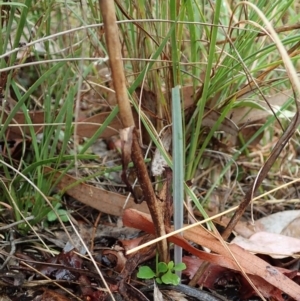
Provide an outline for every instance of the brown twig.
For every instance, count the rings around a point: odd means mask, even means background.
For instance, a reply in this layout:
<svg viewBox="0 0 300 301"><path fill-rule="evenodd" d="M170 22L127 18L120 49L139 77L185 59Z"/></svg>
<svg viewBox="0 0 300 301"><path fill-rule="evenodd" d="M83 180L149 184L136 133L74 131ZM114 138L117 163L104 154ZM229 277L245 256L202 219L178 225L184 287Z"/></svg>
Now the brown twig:
<svg viewBox="0 0 300 301"><path fill-rule="evenodd" d="M239 206L226 228L222 234L223 239L226 240L229 236L234 228L239 219L241 218L252 199L255 192L262 182L271 168L274 163L289 140L297 129L300 124L300 102L296 101L297 110L291 122L284 133L280 138L273 149L269 157L265 163L262 167L258 175L247 192L243 201Z"/></svg>
<svg viewBox="0 0 300 301"><path fill-rule="evenodd" d="M100 8L103 18L104 27L108 53L109 55L113 84L115 91L116 97L119 107L120 115L122 123L125 128L131 127L135 125L130 103L127 93L126 83L123 64L121 54L121 47L119 39L119 33L116 21L116 14L113 0L99 0ZM158 238L166 234L163 220L163 212L161 212L160 207L150 180L146 166L144 162L143 155L138 141L138 132L135 128L133 131L132 149L132 153L131 157L137 172L138 179L144 194L153 222L156 227L155 231ZM166 262L168 261L167 246L167 240L165 239L157 244L160 260Z"/></svg>

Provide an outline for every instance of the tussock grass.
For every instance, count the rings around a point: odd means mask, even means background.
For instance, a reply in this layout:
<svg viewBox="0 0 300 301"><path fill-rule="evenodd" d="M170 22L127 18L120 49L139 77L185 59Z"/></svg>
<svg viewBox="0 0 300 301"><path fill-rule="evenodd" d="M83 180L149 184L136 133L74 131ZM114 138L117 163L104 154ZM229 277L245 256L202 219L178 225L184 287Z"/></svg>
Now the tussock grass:
<svg viewBox="0 0 300 301"><path fill-rule="evenodd" d="M278 44L286 49L293 65L298 66L299 50L299 35L293 27L297 20L294 16L295 7L294 1L252 1L258 10L243 2L229 1L155 1L136 0L132 1L115 1L128 89L132 104L152 143L159 149L167 164L172 168L172 158L162 143L159 134L172 123L171 89L178 85L182 87L191 86L193 105L184 111L184 102L188 101L182 95L183 129L184 181L194 180L192 187L185 184L185 196L188 206L195 208L207 218L207 207L212 206L211 199L218 199L220 207L224 209L226 201L234 205L244 197L248 178L252 179L264 163L275 142L289 123L292 115L296 112L294 95L290 94L269 116L255 121L257 128L249 137L241 129L251 127L251 117L237 124L240 130L235 137L224 130L224 124L229 124L231 119L237 120L238 109L245 108L258 110L266 99L272 106L272 96L291 89L289 76L294 67L283 65L289 60L277 51ZM1 118L0 140L4 149L8 148L7 131L17 113L23 112L26 122L26 133L22 132L21 155L17 162L10 153L0 155L2 170L0 184L4 193L4 200L13 207L16 221L31 214L35 219L19 227L27 232L29 225L39 224L53 208L48 200L53 193L53 184L44 177L43 167L51 166L66 173L74 168L79 175L81 161L95 159L88 151L119 110L108 100L112 86L107 76L105 81L99 74L108 66L105 42L98 3L94 1L40 1L26 0L17 5L7 3L1 7L0 70L5 87L1 84L3 96ZM110 116L94 135L80 144L76 135L76 129L83 105L99 105L102 110L112 109ZM283 154L271 171L270 176L294 178L299 170L292 167L297 155L298 142L295 138L289 146L294 155ZM28 110L44 110L44 124L43 135L37 135ZM279 40L275 41L258 11L262 12L277 33ZM217 118L210 121L210 127L203 124L208 111L218 112ZM258 164L253 168L244 167L254 161ZM30 141L30 151L26 150L26 141ZM282 182L276 179L272 186ZM10 113L4 120L4 112ZM145 89L136 94L138 88Z"/></svg>

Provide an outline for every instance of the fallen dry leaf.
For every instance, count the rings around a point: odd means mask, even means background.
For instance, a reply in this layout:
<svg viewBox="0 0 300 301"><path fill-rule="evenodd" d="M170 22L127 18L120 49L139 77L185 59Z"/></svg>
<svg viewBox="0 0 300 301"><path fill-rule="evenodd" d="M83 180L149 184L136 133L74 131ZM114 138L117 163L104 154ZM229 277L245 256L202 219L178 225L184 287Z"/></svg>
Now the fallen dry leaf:
<svg viewBox="0 0 300 301"><path fill-rule="evenodd" d="M102 112L104 113L100 113L93 116L80 121L77 125L77 128L76 135L83 137L91 138L99 128L105 121L109 115L111 113L109 112ZM118 135L119 131L119 129L123 128L122 124L119 118L117 117L112 120L112 121L109 126L105 128L100 137L103 138L109 138L114 135Z"/></svg>
<svg viewBox="0 0 300 301"><path fill-rule="evenodd" d="M108 117L111 112L103 112L84 119L78 122L75 134L81 137L91 138ZM8 127L10 134L10 138L13 139L22 137L22 132L26 134L30 134L30 129L27 124L25 116L22 112L17 112L14 116ZM45 111L33 111L28 113L32 122L35 133L40 133L43 131L45 120L44 122ZM123 126L118 116L118 114L101 134L99 138L109 138L114 135L118 135L119 131ZM203 121L204 126L212 127L221 114L214 110L210 110L206 109ZM221 124L223 131L232 135L237 135L238 129L234 123L226 117ZM192 86L187 86L182 88L184 95L189 95L192 88ZM136 111L133 111L134 120L136 125L138 125L139 116ZM185 96L187 99L184 107L187 108L191 105L191 99ZM2 122L6 121L8 117L8 113L4 113Z"/></svg>
<svg viewBox="0 0 300 301"><path fill-rule="evenodd" d="M300 210L287 210L287 211L275 213L257 220L254 225L249 223L246 223L238 225L235 230L240 234L234 238L232 242L251 252L256 253L267 254L274 258L281 258L293 256L296 253L300 252Z"/></svg>
<svg viewBox="0 0 300 301"><path fill-rule="evenodd" d="M253 253L267 254L274 258L283 258L287 257L292 256L296 253L300 252L300 239L295 238L286 236L280 234L265 232L257 232L247 239L240 236L235 237L232 242L249 251Z"/></svg>
<svg viewBox="0 0 300 301"><path fill-rule="evenodd" d="M105 121L110 114L112 112L104 112L92 116L83 120L82 120L77 124L77 128L76 135L80 136L81 137L91 138L99 128ZM119 130L123 128L122 122L121 121L119 117L119 115L118 114L104 130L101 134L99 138L109 138L114 135L118 135L119 134ZM139 123L138 122L138 115L134 110L133 115L135 122L136 127Z"/></svg>
<svg viewBox="0 0 300 301"><path fill-rule="evenodd" d="M101 256L103 261L105 258L105 262L109 262L111 267L112 266L113 266L115 271L119 273L123 270L126 263L126 259L124 255L124 251L122 248L118 247L118 249L115 245L112 249L107 249L103 250Z"/></svg>
<svg viewBox="0 0 300 301"><path fill-rule="evenodd" d="M44 287L43 291L44 291L41 297L41 300L46 301L70 301L70 299L63 295L53 290L45 289Z"/></svg>
<svg viewBox="0 0 300 301"><path fill-rule="evenodd" d="M300 216L300 210L289 210L281 212L280 212L269 215L260 219L255 222L255 227L257 227L262 231L279 234L295 219Z"/></svg>
<svg viewBox="0 0 300 301"><path fill-rule="evenodd" d="M249 223L251 222L246 222L238 221L238 222L235 227L234 230L235 233L244 237L247 238L257 232L255 230L254 232L253 225ZM228 224L230 220L231 219L225 216L222 216L221 218L214 220L225 228Z"/></svg>
<svg viewBox="0 0 300 301"><path fill-rule="evenodd" d="M228 269L215 264L209 264L200 278L198 284L209 289L214 289L217 287L222 290L226 290L226 287L237 287L240 299L248 299L255 295L255 291L243 276L240 272ZM283 301L282 292L277 288L267 282L262 280L260 277L256 276L248 275L251 280L259 291L262 292L265 297L274 297L278 300ZM186 275L191 279L204 261L196 257L186 256L182 258L187 267L182 273ZM297 276L297 271L292 271L284 269L278 269L290 278Z"/></svg>
<svg viewBox="0 0 300 301"><path fill-rule="evenodd" d="M296 238L300 238L300 218L299 216L294 219L285 227L284 228L281 232L281 234L287 236Z"/></svg>
<svg viewBox="0 0 300 301"><path fill-rule="evenodd" d="M9 131L15 134L19 137L23 137L23 133L26 134L30 134L30 127L27 122L25 116L22 112L17 112L13 117L13 118L8 127ZM44 120L45 112L43 111L31 111L33 112L28 112L28 114L32 122L35 133L40 132L41 132L44 126L42 125L46 122ZM8 116L6 112L4 112L4 115L2 119L2 123L3 123L7 120Z"/></svg>
<svg viewBox="0 0 300 301"><path fill-rule="evenodd" d="M135 238L129 239L118 239L118 240L122 245L125 250L126 251L134 248L141 244L141 241L144 239L143 236L140 236ZM145 234L148 236L149 236L149 234Z"/></svg>
<svg viewBox="0 0 300 301"><path fill-rule="evenodd" d="M262 109L252 108L244 106L234 108L229 114L231 116L231 119L235 124L240 125L244 123L255 123L259 120L265 120L267 117L273 115L269 107L265 101L257 99L257 103L261 106ZM271 96L267 96L266 98L270 105L276 110L276 108L280 107L290 98L292 94L292 90L288 90L276 94ZM242 99L238 100L242 102Z"/></svg>
<svg viewBox="0 0 300 301"><path fill-rule="evenodd" d="M276 288L278 288L283 292L291 296L297 300L300 300L300 287L294 282L287 277L282 274L279 270L271 266L266 262L262 260L256 256L246 251L235 244L228 245L231 252L239 264L245 272L245 273L260 277L260 281L264 280L271 284ZM185 231L184 236L187 239L195 242L199 244L207 247L213 251L228 258L229 261L232 257L219 241L215 238L212 239L212 236L206 231L200 230L199 232L199 227L193 228L189 231ZM234 269L239 270L239 267ZM208 243L204 242L208 241Z"/></svg>
<svg viewBox="0 0 300 301"><path fill-rule="evenodd" d="M249 222L241 222L239 221L234 229L237 234L245 238L249 238L251 236L255 233L263 231L264 232L275 233L293 237L300 238L300 234L297 233L299 228L298 225L300 214L300 210L287 210L285 211L271 214L258 220L256 220L254 224ZM221 222L224 227L227 225L230 219L223 215Z"/></svg>
<svg viewBox="0 0 300 301"><path fill-rule="evenodd" d="M52 180L54 181L62 176L60 180L56 185L57 188L64 191L75 199L81 202L86 205L105 213L118 216L122 215L124 205L127 197L116 193L98 188L94 186L82 183L78 183L79 179L76 178L69 175L63 175L60 173L49 167L45 167L45 175L52 176ZM135 204L133 198L129 198L125 208L135 208L143 212L149 212L146 203L144 202L140 204Z"/></svg>
<svg viewBox="0 0 300 301"><path fill-rule="evenodd" d="M300 301L300 287L294 282L283 274L277 269L256 256L244 250L240 247L234 244L227 245L230 251L230 254L221 242L202 227L194 227L183 232L184 239L177 235L169 236L169 240L185 248L189 252L204 260L215 263L239 271L241 267L245 273L259 277L260 281L265 281L287 294L296 300ZM154 233L154 227L149 215L133 209L128 209L124 211L123 220L124 225L137 228L150 233ZM191 246L186 240L191 241L208 248L220 255L217 258L205 255L200 251ZM166 227L166 232L170 232L173 230ZM239 263L240 267L237 265L236 261ZM236 260L233 259L233 255Z"/></svg>

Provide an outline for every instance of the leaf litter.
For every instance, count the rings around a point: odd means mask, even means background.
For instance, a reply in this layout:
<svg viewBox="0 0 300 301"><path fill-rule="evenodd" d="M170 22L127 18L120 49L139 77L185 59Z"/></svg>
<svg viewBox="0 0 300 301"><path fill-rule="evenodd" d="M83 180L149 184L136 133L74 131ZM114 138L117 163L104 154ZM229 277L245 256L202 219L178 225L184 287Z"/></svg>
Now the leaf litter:
<svg viewBox="0 0 300 301"><path fill-rule="evenodd" d="M35 285L39 288L45 277L56 281L72 283L63 287L67 288L68 294L62 293L56 289L49 290L44 287L34 292L33 300L50 297L56 300L69 300L73 294L92 300L100 300L108 294L97 289L104 285L98 280L97 271L93 269L89 260L80 257L74 250L85 256L86 250L78 240L76 234L70 233L73 242L69 241L63 232L56 232L55 236L46 234L41 231L40 235L60 251L52 258L40 252L39 248L21 252L22 255L17 252L10 257L12 262L21 262L18 266L7 264L12 273L3 275L4 287L13 283L17 291L19 286L24 286L25 279L33 277L37 279ZM137 265L154 257L154 249L150 250L145 249L144 255L137 253L139 257L127 257L126 251L136 246L132 238L125 239L131 231L133 236L139 236L138 231L106 225L98 225L94 238L90 234L93 226L83 226L80 222L78 227L87 229L78 231L88 247L92 239L96 243L94 257L99 259L110 270L113 266L113 271L109 272L106 280L113 292L138 300L147 300L146 296L140 293L132 286L124 282L134 271ZM195 270L201 263L201 259L211 262L205 273L199 281L200 285L210 290L227 294L228 288L234 286L241 298L250 298L255 292L245 279L229 255L219 251L222 247L217 241L213 242L218 245L217 249L198 237L188 236L188 240L212 250L217 254L211 254L196 250L185 240L174 240L194 256L184 256L184 261L187 265L187 270L183 273L189 278L193 277ZM251 252L269 255L275 258L289 257L296 256L299 251L299 242L297 234L299 211L291 210L270 215L255 222L255 231L253 231L253 225L245 228L253 234L250 238L251 248L238 242L239 235L232 242L240 245ZM47 167L44 175L54 175L51 180L60 179L56 185L57 189L62 190L81 203L113 216L123 216L124 223L132 226L123 214L125 208L126 196L78 181L79 179L72 175L62 174ZM297 279L298 273L281 268L274 268L270 265L260 263L255 267L255 271L249 267L249 262L254 263L250 253L242 253L243 260L238 260L242 267L256 286L266 298L274 297L278 300L282 300L282 291L297 296L297 288L288 285L288 278ZM137 205L132 198L128 198L126 206L148 214L148 208L143 204ZM97 242L99 240L106 245L99 256ZM111 276L116 272L120 273L122 280L112 280ZM134 228L148 232L149 230L135 223ZM276 279L280 274L281 280L286 279L281 285ZM234 249L236 257L242 249ZM20 298L22 292L18 292L15 298ZM147 237L144 241L150 241L152 237ZM141 244L141 239L137 239L137 245ZM118 244L113 247L111 240ZM242 237L244 231L238 231ZM135 216L129 219L138 220ZM258 248L259 244L266 248ZM274 237L271 233L278 233ZM22 267L22 260L26 265ZM286 236L292 236L291 240ZM207 241L212 239L206 237ZM122 274L125 269L127 273ZM274 246L271 250L272 242ZM41 131L40 127L36 130ZM246 238L250 236L246 234Z"/></svg>

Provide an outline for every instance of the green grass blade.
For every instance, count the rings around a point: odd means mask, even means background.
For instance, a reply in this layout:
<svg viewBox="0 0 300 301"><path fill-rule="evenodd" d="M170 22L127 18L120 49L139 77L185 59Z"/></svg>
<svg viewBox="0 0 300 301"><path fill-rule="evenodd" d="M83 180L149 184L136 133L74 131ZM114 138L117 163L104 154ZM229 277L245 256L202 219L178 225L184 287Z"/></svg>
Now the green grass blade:
<svg viewBox="0 0 300 301"><path fill-rule="evenodd" d="M172 115L173 127L172 131L173 153L173 200L174 212L173 216L174 222L174 229L177 230L183 228L183 218L184 214L183 210L184 196L184 161L183 142L182 113L180 95L180 90L179 86L172 89ZM174 259L175 265L182 262L182 248L176 245L174 247ZM181 277L181 272L177 272L178 276Z"/></svg>

